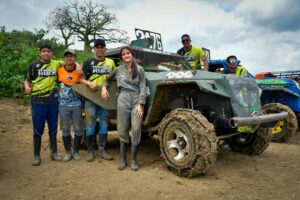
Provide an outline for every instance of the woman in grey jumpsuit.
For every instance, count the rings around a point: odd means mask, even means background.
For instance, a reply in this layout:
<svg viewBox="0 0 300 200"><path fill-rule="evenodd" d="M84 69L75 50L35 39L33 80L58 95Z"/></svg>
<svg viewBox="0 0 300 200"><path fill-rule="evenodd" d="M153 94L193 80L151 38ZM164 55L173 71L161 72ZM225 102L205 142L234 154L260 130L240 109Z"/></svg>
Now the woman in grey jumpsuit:
<svg viewBox="0 0 300 200"><path fill-rule="evenodd" d="M131 168L133 171L137 171L138 167L136 159L137 155L137 147L140 141L141 137L141 128L143 112L143 105L145 104L146 96L146 86L145 81L144 70L141 66L137 65L134 61L134 56L132 51L130 47L126 46L126 47L121 48L120 54L123 64L116 68L102 85L102 98L108 100L109 96L108 92L106 88L110 81L116 79L119 92L117 104L117 127L119 135L120 143L120 165L118 169L121 170L125 169L127 162L127 149L126 144L129 143L129 138L131 139ZM131 137L129 137L129 133L130 132Z"/></svg>

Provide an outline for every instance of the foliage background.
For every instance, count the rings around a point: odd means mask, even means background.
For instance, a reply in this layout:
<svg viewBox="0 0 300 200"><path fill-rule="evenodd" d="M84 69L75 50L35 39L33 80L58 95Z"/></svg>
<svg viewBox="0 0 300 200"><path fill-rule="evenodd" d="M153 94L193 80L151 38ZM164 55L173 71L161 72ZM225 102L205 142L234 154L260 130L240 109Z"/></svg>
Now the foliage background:
<svg viewBox="0 0 300 200"><path fill-rule="evenodd" d="M10 32L6 32L5 27L1 25L0 30L0 98L5 97L25 97L25 94L23 92L23 83L25 79L28 66L35 60L39 59L39 45L46 43L50 44L53 48L53 59L63 59L63 51L65 50L65 46L58 42L57 38L44 39L44 37L48 32L42 29L32 32L24 30L20 31L14 30ZM86 58L94 57L92 52L85 53L81 51L77 51L77 62L81 65Z"/></svg>

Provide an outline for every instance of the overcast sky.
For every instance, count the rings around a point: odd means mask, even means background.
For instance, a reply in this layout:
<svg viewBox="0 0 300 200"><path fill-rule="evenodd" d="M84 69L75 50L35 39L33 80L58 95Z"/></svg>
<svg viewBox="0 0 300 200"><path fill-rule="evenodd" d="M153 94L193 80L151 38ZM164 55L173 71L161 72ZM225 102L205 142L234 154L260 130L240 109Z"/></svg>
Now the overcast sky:
<svg viewBox="0 0 300 200"><path fill-rule="evenodd" d="M104 4L110 12L114 13L118 19L120 28L127 31L131 40L135 39L134 28L149 30L154 32L161 33L164 50L171 52L176 52L181 46L181 35L185 33L191 34L192 44L210 49L212 59L223 59L232 54L236 55L241 60L241 64L254 74L263 71L296 70L300 70L300 0L212 0L169 0L98 0L97 2ZM64 5L62 0L41 1L39 0L0 0L0 26L5 25L7 31L24 29L32 31L36 28L45 28L44 22L49 12L55 8ZM83 44L78 43L75 48L83 49Z"/></svg>

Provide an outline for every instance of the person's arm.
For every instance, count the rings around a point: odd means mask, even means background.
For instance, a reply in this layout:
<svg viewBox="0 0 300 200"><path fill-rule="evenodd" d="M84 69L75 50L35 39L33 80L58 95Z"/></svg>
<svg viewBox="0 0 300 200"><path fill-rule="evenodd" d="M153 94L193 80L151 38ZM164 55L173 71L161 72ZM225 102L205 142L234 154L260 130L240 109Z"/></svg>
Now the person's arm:
<svg viewBox="0 0 300 200"><path fill-rule="evenodd" d="M91 90L96 91L98 88L97 84L87 80L86 77L87 79L87 74L89 74L89 68L90 70L88 62L84 62L83 67L79 66L81 67L76 66L76 70L81 74L80 81L80 83L87 85Z"/></svg>
<svg viewBox="0 0 300 200"><path fill-rule="evenodd" d="M91 90L96 91L97 89L97 85L94 83L86 80L86 78L85 80L83 76L81 76L80 81L80 83L87 85Z"/></svg>
<svg viewBox="0 0 300 200"><path fill-rule="evenodd" d="M34 77L34 71L33 67L34 65L33 63L29 65L26 76L24 83L24 89L26 94L30 94L32 89L32 86L31 81Z"/></svg>
<svg viewBox="0 0 300 200"><path fill-rule="evenodd" d="M79 63L75 62L77 72L78 72L82 77L83 73L82 67Z"/></svg>
<svg viewBox="0 0 300 200"><path fill-rule="evenodd" d="M139 118L141 118L143 114L143 107L146 101L146 86L145 73L143 68L140 68L139 71L139 85L140 91L138 105L136 111L136 116Z"/></svg>
<svg viewBox="0 0 300 200"><path fill-rule="evenodd" d="M209 71L208 60L206 57L203 61L204 65L204 71Z"/></svg>
<svg viewBox="0 0 300 200"><path fill-rule="evenodd" d="M108 87L109 85L112 80L115 80L117 73L118 68L114 68L114 69L111 74L108 75L102 84L101 93L101 97L105 100L107 101L109 98L109 93L107 89L107 85Z"/></svg>
<svg viewBox="0 0 300 200"><path fill-rule="evenodd" d="M30 94L32 89L30 80L27 78L26 78L24 82L24 86L25 92L26 94Z"/></svg>

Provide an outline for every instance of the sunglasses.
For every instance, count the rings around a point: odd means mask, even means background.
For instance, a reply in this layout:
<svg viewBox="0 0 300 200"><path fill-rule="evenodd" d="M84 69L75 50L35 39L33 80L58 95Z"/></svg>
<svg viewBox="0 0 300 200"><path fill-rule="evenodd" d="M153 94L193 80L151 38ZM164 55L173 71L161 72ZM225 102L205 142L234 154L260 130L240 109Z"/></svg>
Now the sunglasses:
<svg viewBox="0 0 300 200"><path fill-rule="evenodd" d="M181 41L183 42L181 43L188 42L190 41L190 39L185 39Z"/></svg>
<svg viewBox="0 0 300 200"><path fill-rule="evenodd" d="M229 64L236 64L237 62L237 60L235 59L230 59L229 62Z"/></svg>

